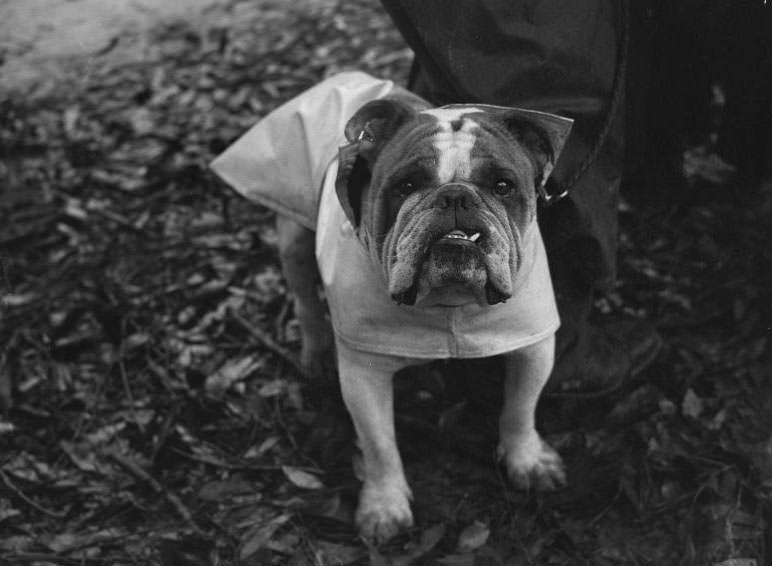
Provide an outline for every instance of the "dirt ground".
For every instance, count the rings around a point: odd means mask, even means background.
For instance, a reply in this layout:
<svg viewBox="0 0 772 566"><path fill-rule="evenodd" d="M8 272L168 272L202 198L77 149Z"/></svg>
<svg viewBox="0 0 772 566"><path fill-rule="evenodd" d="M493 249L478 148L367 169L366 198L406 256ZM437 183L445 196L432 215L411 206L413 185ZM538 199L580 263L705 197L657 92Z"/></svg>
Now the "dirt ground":
<svg viewBox="0 0 772 566"><path fill-rule="evenodd" d="M230 20L259 12L262 6L270 4L262 0L185 0L180 2L157 0L1 0L0 5L0 72L3 78L0 88L17 92L44 94L56 88L63 79L79 72L79 81L88 82L90 67L107 63L115 65L135 63L153 55L153 30L170 23L176 23L197 31L216 25L227 25ZM294 3L300 6L309 2Z"/></svg>
<svg viewBox="0 0 772 566"><path fill-rule="evenodd" d="M384 548L368 547L351 526L359 481L351 468L352 442L332 386L308 382L297 369L298 329L279 269L271 212L244 201L208 171L209 161L266 113L290 97L340 70L357 69L404 83L412 56L374 0L283 2L192 1L0 0L0 77L0 549L0 565L252 565L498 566L543 565L759 566L770 563L772 505L772 187L700 180L658 202L627 202L620 212L620 271L617 285L596 300L596 317L640 316L655 325L666 343L655 364L614 394L600 398L548 398L539 407L539 426L568 463L568 487L546 496L515 491L505 482L494 460L493 415L458 398L444 380L447 368L440 363L400 380L397 391L399 442L415 497L416 526ZM696 152L692 170L711 168Z"/></svg>

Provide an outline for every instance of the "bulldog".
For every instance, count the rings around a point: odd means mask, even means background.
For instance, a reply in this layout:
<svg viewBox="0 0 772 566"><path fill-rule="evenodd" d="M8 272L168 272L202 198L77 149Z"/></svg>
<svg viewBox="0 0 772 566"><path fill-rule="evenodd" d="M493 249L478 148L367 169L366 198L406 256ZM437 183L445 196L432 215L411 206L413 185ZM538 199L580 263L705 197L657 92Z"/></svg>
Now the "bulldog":
<svg viewBox="0 0 772 566"><path fill-rule="evenodd" d="M426 102L385 82L358 74L334 77L265 119L261 130L213 163L215 170L250 197L277 209L278 247L288 288L292 293L302 339L301 361L312 375L327 371L325 363L334 351L343 399L352 418L362 456L363 481L355 521L362 536L379 544L413 524L410 494L394 433L392 377L399 369L433 359L505 355L504 403L499 422L498 455L515 487L550 490L566 482L561 458L540 436L534 425L535 407L553 367L555 331L559 322L543 244L536 221L537 199L569 133L572 121L550 114L520 109L468 104L431 108ZM287 176L300 169L311 172L313 187L293 187ZM336 160L333 149L318 150L314 136L330 141L343 134ZM315 282L322 276L327 305L321 299ZM271 181L254 182L270 170Z"/></svg>

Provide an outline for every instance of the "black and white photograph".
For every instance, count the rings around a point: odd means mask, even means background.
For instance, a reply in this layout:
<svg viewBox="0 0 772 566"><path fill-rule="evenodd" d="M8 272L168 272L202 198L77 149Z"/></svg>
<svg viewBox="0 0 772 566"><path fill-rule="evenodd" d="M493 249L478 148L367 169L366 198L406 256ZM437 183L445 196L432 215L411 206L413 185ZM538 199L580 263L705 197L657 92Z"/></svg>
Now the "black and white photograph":
<svg viewBox="0 0 772 566"><path fill-rule="evenodd" d="M772 564L772 3L761 0L0 0L0 566L766 566Z"/></svg>

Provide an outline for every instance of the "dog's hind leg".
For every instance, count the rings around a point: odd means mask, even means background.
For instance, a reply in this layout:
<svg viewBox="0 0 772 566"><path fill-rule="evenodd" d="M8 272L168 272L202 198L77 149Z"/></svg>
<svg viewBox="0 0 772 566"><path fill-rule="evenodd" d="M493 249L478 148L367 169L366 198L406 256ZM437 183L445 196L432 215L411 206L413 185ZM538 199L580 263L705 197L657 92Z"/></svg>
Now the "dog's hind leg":
<svg viewBox="0 0 772 566"><path fill-rule="evenodd" d="M299 323L302 337L301 364L312 377L334 376L333 337L331 326L327 318L327 310L318 293L319 276L315 255L315 233L293 220L285 216L277 215L276 223L279 251L283 271L288 288L294 299L294 311Z"/></svg>

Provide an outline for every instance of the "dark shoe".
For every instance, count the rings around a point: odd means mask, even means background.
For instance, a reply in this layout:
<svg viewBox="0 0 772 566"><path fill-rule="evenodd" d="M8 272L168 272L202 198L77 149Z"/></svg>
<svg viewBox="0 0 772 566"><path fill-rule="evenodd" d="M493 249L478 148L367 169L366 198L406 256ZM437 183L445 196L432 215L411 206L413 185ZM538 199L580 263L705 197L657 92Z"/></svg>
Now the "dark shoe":
<svg viewBox="0 0 772 566"><path fill-rule="evenodd" d="M643 321L630 319L605 323L599 326L589 326L582 342L582 346L558 358L555 369L545 391L545 396L556 397L598 396L610 393L618 389L625 383L640 373L655 360L662 347L662 339L653 327Z"/></svg>

